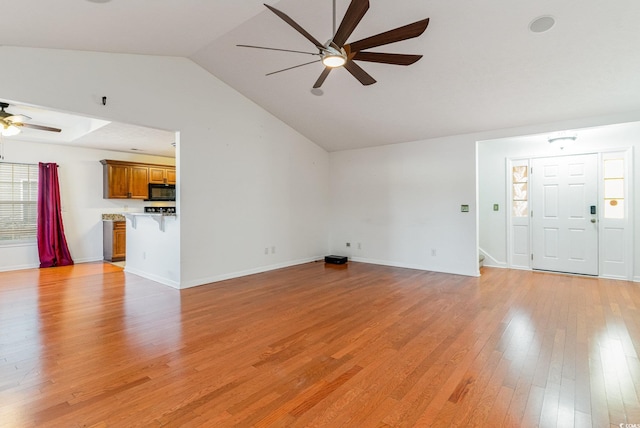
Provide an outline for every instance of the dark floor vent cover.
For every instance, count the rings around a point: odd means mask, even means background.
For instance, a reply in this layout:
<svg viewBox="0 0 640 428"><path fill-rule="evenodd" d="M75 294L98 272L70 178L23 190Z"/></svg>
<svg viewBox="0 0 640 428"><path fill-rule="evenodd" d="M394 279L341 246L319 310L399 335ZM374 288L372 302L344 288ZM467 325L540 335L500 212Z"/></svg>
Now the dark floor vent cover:
<svg viewBox="0 0 640 428"><path fill-rule="evenodd" d="M344 256L330 255L329 256L325 256L325 263L336 264L346 264L348 260L348 258Z"/></svg>

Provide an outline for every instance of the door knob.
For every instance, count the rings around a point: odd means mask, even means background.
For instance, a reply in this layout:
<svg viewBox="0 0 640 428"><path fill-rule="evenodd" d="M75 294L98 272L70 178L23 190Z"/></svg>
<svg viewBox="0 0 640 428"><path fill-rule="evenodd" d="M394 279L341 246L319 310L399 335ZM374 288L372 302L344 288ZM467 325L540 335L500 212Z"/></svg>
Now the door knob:
<svg viewBox="0 0 640 428"><path fill-rule="evenodd" d="M590 221L592 222L590 223L596 223L596 219L594 218L593 217Z"/></svg>

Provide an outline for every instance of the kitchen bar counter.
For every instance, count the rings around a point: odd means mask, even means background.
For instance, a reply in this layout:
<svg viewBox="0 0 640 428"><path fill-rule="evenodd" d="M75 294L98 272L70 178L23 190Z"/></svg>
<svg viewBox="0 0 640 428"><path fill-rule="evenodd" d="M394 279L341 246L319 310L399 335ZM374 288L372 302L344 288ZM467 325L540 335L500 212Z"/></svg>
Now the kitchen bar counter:
<svg viewBox="0 0 640 428"><path fill-rule="evenodd" d="M137 212L133 213L122 213L123 216L131 221L131 226L135 229L137 226L137 219L141 217L147 217L151 218L157 222L159 226L161 231L165 231L165 218L175 218L177 214L173 213L154 213Z"/></svg>
<svg viewBox="0 0 640 428"><path fill-rule="evenodd" d="M120 214L102 214L102 220L105 221L125 221L125 219L124 215Z"/></svg>

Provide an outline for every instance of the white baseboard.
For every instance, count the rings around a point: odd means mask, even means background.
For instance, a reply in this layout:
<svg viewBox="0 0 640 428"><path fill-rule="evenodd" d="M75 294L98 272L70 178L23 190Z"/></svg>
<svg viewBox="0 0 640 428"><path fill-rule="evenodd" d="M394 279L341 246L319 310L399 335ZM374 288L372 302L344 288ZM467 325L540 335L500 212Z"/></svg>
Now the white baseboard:
<svg viewBox="0 0 640 428"><path fill-rule="evenodd" d="M193 280L180 284L178 288L184 289L212 283L241 277L265 272L297 265L323 260L325 256L319 256L274 264L246 270L208 277Z"/></svg>
<svg viewBox="0 0 640 428"><path fill-rule="evenodd" d="M161 284L169 286L176 289L180 289L180 285L179 282L174 281L168 278L166 278L156 275L149 274L149 273L130 268L125 264L124 272L134 274L141 277L157 282Z"/></svg>
<svg viewBox="0 0 640 428"><path fill-rule="evenodd" d="M429 266L403 263L381 260L353 257L355 258L349 258L350 261L372 264L394 267L397 267L411 269L434 272L443 273L454 275L458 275L474 277L480 277L479 268L477 272L471 273L456 271L451 271L439 269L435 269Z"/></svg>
<svg viewBox="0 0 640 428"><path fill-rule="evenodd" d="M39 263L35 264L28 264L22 265L8 266L0 267L0 272L6 272L13 271L30 269L39 268Z"/></svg>
<svg viewBox="0 0 640 428"><path fill-rule="evenodd" d="M479 248L479 252L485 256L484 265L485 266L494 267L507 268L508 266L506 262L501 262L496 259L493 257L486 251L481 248Z"/></svg>

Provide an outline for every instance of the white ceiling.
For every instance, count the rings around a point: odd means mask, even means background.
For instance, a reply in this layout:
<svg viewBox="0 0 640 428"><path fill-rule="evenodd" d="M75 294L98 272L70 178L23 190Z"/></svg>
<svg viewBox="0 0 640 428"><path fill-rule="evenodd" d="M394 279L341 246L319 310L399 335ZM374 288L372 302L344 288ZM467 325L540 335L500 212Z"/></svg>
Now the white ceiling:
<svg viewBox="0 0 640 428"><path fill-rule="evenodd" d="M47 126L61 129L60 133L32 129L27 127L21 127L21 133L15 136L5 138L16 141L25 141L56 144L126 152L131 152L168 157L175 157L175 149L172 144L175 140L175 132L148 128L127 124L108 121L50 110L39 107L25 105L3 100L11 105L4 111L16 115L24 115L30 118L26 123Z"/></svg>
<svg viewBox="0 0 640 428"><path fill-rule="evenodd" d="M309 91L322 70L321 64L313 64L270 76L264 74L308 61L308 55L240 48L235 44L248 44L314 52L312 44L257 1L187 0L113 0L104 4L83 0L59 0L55 2L24 0L4 9L0 40L6 45L180 56L188 57L329 151L426 139L441 136L559 121L640 110L640 2L636 0L540 0L535 2L450 0L370 0L369 10L348 41L353 41L428 17L432 22L421 37L381 47L376 51L423 54L425 58L408 67L368 63L359 64L379 82L366 88L343 69L334 70L323 84L321 97ZM322 42L330 38L332 0L284 0L269 3L286 13ZM541 15L552 15L557 22L550 31L537 34L529 31L528 24ZM350 1L336 0L339 20Z"/></svg>

